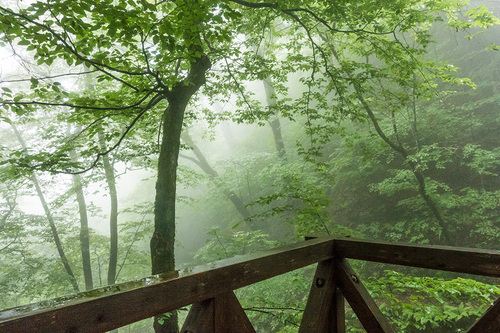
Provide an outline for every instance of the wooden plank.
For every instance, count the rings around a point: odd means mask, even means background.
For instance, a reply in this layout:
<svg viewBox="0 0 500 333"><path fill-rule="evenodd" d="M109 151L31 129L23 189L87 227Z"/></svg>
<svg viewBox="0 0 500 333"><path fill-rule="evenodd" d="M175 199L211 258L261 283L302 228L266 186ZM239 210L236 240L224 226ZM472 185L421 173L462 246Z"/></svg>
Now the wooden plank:
<svg viewBox="0 0 500 333"><path fill-rule="evenodd" d="M318 263L311 287L306 306L298 333L320 332L337 332L337 319L343 319L337 317L336 300L335 294L336 288L335 273L334 258Z"/></svg>
<svg viewBox="0 0 500 333"><path fill-rule="evenodd" d="M416 267L479 275L495 277L500 277L500 251L485 250L481 249L452 247L446 246L418 245L408 245L356 240L352 239L336 239L335 244L335 253L340 257Z"/></svg>
<svg viewBox="0 0 500 333"><path fill-rule="evenodd" d="M216 297L193 305L180 332L183 333L229 333L233 332L250 333L255 333L255 331L234 293L230 292L216 296Z"/></svg>
<svg viewBox="0 0 500 333"><path fill-rule="evenodd" d="M370 295L362 283L359 277L344 258L336 262L337 275L341 291L347 300L363 326L368 333L382 333L395 332Z"/></svg>
<svg viewBox="0 0 500 333"><path fill-rule="evenodd" d="M500 299L497 300L485 313L468 331L468 333L496 333L500 332Z"/></svg>
<svg viewBox="0 0 500 333"><path fill-rule="evenodd" d="M237 257L182 272L180 277L163 279L159 276L148 277L143 286L127 283L110 287L110 293L96 291L12 309L0 312L0 332L103 332L159 314L171 311L190 304L197 303L251 284L333 257L333 238L322 238L308 241L256 254Z"/></svg>

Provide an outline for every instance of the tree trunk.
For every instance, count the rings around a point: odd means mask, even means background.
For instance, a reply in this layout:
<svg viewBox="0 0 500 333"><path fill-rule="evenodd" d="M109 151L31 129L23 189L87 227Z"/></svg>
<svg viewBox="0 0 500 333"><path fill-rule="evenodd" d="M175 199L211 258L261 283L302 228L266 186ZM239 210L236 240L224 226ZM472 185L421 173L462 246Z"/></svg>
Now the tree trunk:
<svg viewBox="0 0 500 333"><path fill-rule="evenodd" d="M176 189L176 176L180 144L180 138L186 106L192 96L205 82L205 73L210 67L210 62L207 56L202 56L192 63L190 71L186 79L175 85L171 91L167 91L166 95L169 105L164 112L162 129L163 133L158 164L158 176L156 186L155 211L155 229L150 243L152 264L152 275L174 271L175 267L174 247L175 243L175 211ZM177 312L172 312L166 320L162 315L156 316L154 326L156 333L178 333Z"/></svg>
<svg viewBox="0 0 500 333"><path fill-rule="evenodd" d="M427 192L426 188L425 177L421 171L417 168L416 164L408 159L409 154L403 145L397 140L395 142L388 138L379 125L377 120L370 106L366 101L363 96L359 83L351 78L352 86L353 87L357 97L363 107L367 113L377 133L381 139L395 151L399 153L407 162L417 181L419 194L426 203L442 230L442 237L441 242L451 246L451 238L448 230L448 226L445 222L436 204ZM329 45L335 59L340 63L339 57L333 45ZM326 42L327 40L324 35L320 35ZM351 76L349 72L347 76ZM396 133L395 134L397 137L397 132L395 128Z"/></svg>
<svg viewBox="0 0 500 333"><path fill-rule="evenodd" d="M110 204L111 202L109 223L110 229L110 246L109 259L107 283L109 285L115 284L117 267L118 247L118 204L115 175L114 168L107 153L103 157L103 164L110 197ZM107 149L104 134L101 128L98 133L99 143L101 151L106 151Z"/></svg>
<svg viewBox="0 0 500 333"><path fill-rule="evenodd" d="M276 112L275 108L277 103L276 100L276 92L273 86L271 77L267 76L262 82L265 90L267 106L272 113L269 123L271 127L276 148L279 157L282 164L286 164L287 160L286 152L282 136L281 129L281 125L280 121L279 116ZM256 50L257 54L263 58L265 58L265 51L268 45L272 45L273 41L272 33L274 28L271 24L271 28L266 38L267 41L263 42Z"/></svg>
<svg viewBox="0 0 500 333"><path fill-rule="evenodd" d="M400 154L408 164L416 179L418 184L418 191L423 200L425 201L442 230L442 243L449 245L453 245L451 242L452 239L449 233L447 224L445 222L436 204L427 192L426 188L425 177L422 172L417 166L416 163L408 159L409 155L403 145L397 142L394 142L387 137L380 127L374 114L370 107L364 99L358 86L354 83L353 83L358 99L367 113L380 138L394 150Z"/></svg>
<svg viewBox="0 0 500 333"><path fill-rule="evenodd" d="M7 221L14 211L14 210L17 205L16 198L17 200L17 190L13 199L11 199L8 195L6 198L8 209L6 213L0 218L0 233L4 229L7 223Z"/></svg>
<svg viewBox="0 0 500 333"><path fill-rule="evenodd" d="M271 117L270 124L272 131L275 144L278 155L282 163L287 163L287 157L281 130L281 125L279 117L273 110L275 108L276 102L275 93L276 95L275 89L273 88L271 79L272 78L268 77L262 81L265 89L267 103L270 110L273 111L273 116Z"/></svg>
<svg viewBox="0 0 500 333"><path fill-rule="evenodd" d="M70 266L66 256L52 215L49 207L46 201L39 183L37 176L35 172L31 172L31 179L43 208L48 222L50 227L53 238L59 255L62 263L66 271L69 280L76 294L80 291L75 277ZM11 124L15 134L23 149L26 149L26 145L21 135L14 124Z"/></svg>
<svg viewBox="0 0 500 333"><path fill-rule="evenodd" d="M189 159L197 164L207 175L211 177L215 184L222 188L224 187L218 179L218 174L211 166L206 159L204 155L198 147L194 142L187 131L182 132L182 138L185 143L192 148L193 152L198 160L193 159ZM248 211L240 197L232 191L228 189L223 189L225 193L228 198L232 203L242 217L242 218L246 220L250 218L251 216L250 212Z"/></svg>
<svg viewBox="0 0 500 333"><path fill-rule="evenodd" d="M176 175L180 142L180 137L186 104L182 103L171 103L164 112L163 129L163 134L158 165L158 177L156 185L155 216L155 228L153 236L151 240L152 274L156 274L175 271L175 256L174 252L175 238L175 211L176 189ZM172 312L167 319L163 318L163 326L157 320L163 316L158 317L155 321L154 326L156 332L174 333L178 332L177 316L177 312Z"/></svg>
<svg viewBox="0 0 500 333"><path fill-rule="evenodd" d="M81 176L76 174L72 176L77 203L79 208L80 222L80 244L82 259L82 266L85 284L85 289L89 290L93 289L93 282L92 269L90 255L90 246L88 220L87 207L83 190ZM77 162L77 153L73 148L70 152L71 161L75 163ZM68 136L72 133L69 125L67 131Z"/></svg>
<svg viewBox="0 0 500 333"><path fill-rule="evenodd" d="M85 284L85 289L89 290L93 289L93 283L92 270L90 256L90 245L89 236L88 219L87 208L84 194L80 175L73 175L73 184L79 209L80 221L80 243L82 258L82 264L84 276ZM76 153L73 149L70 153L72 161L76 161Z"/></svg>

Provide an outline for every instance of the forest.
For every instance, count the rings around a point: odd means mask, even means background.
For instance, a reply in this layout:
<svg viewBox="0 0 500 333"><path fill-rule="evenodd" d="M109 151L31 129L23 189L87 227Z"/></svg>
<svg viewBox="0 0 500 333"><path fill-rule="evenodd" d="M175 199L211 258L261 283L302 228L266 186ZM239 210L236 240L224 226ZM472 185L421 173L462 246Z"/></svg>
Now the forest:
<svg viewBox="0 0 500 333"><path fill-rule="evenodd" d="M500 2L492 0L341 0L337 1L267 0L0 0L0 310L164 273L301 241L307 236L333 236L404 243L442 245L500 250L500 19ZM397 332L464 332L500 295L499 279L354 261L353 265ZM308 267L240 289L235 292L257 332L297 332L315 267ZM119 332L177 332L186 316L185 308L115 330ZM347 332L364 332L353 312L347 309Z"/></svg>

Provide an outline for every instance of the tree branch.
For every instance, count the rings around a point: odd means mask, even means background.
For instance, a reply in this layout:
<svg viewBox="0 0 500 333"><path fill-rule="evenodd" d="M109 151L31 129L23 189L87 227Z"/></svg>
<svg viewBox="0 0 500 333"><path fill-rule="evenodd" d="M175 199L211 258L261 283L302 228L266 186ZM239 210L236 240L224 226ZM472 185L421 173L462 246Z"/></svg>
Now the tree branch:
<svg viewBox="0 0 500 333"><path fill-rule="evenodd" d="M79 105L68 103L56 103L36 101L28 101L24 102L20 101L16 102L17 101L4 101L0 102L0 105L30 105L53 106L57 106L74 108L92 110L125 110L135 108L144 102L154 91L148 91L146 95L137 102L133 104L127 106L109 107L103 107L87 106Z"/></svg>
<svg viewBox="0 0 500 333"><path fill-rule="evenodd" d="M270 8L278 10L296 19L296 16L291 13L298 12L304 12L312 16L316 20L323 25L330 31L349 34L365 33L369 34L378 35L385 35L392 34L393 32L400 23L396 27L390 31L384 32L378 32L370 31L363 29L345 30L337 29L332 26L325 20L319 17L319 16L309 9L303 8L279 9L279 3L268 3L262 2L256 3L243 0L228 0L231 2L239 4L245 7L254 8L256 9L261 8Z"/></svg>
<svg viewBox="0 0 500 333"><path fill-rule="evenodd" d="M78 59L85 62L89 63L93 66L98 70L118 81L126 85L134 90L139 91L139 89L133 86L127 82L120 78L110 73L103 68L105 68L116 72L133 76L138 74L139 76L147 74L147 72L132 72L119 69L103 64L87 58L80 54L74 46L70 45L66 39L64 38L51 27L50 26L36 21L23 14L17 13L2 6L0 6L0 10L11 15L25 20L47 31L54 37L64 45L64 47Z"/></svg>
<svg viewBox="0 0 500 333"><path fill-rule="evenodd" d="M82 72L74 73L67 73L49 76L38 77L35 79L41 80L52 79L60 77L85 75L93 73L98 72L97 68L96 70ZM31 78L27 79L23 79L7 80L0 80L0 84L5 83L25 82L27 82L31 80Z"/></svg>
<svg viewBox="0 0 500 333"><path fill-rule="evenodd" d="M99 152L96 158L92 164L87 168L83 170L78 171L64 172L58 172L60 173L77 174L81 174L86 172L94 168L97 164L101 157L107 155L118 147L124 139L134 126L137 121L148 111L163 99L166 98L162 95L159 94L152 98L152 99L148 104L132 121L127 127L117 142L111 147L107 150L103 152Z"/></svg>

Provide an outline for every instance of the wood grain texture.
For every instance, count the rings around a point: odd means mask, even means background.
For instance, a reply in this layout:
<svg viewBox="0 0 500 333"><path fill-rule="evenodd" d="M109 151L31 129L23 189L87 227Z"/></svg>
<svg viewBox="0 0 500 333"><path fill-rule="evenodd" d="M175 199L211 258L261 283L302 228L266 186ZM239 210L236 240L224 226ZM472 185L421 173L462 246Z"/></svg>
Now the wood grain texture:
<svg viewBox="0 0 500 333"><path fill-rule="evenodd" d="M21 307L0 312L0 332L105 332L159 314L171 311L193 303L197 303L251 284L333 257L333 238L322 238L308 241L260 253L237 257L200 267L181 273L180 277L163 280L156 276L149 278L147 285L135 286L129 290L128 284L112 286L115 291L111 294L103 293L103 296L87 297L88 292L63 301L58 300Z"/></svg>
<svg viewBox="0 0 500 333"><path fill-rule="evenodd" d="M240 288L318 262L324 262L317 273L324 277L325 281L336 281L323 291L311 289L312 308L322 313L304 315L305 327L312 322L326 322L325 308L335 309L328 320L329 330L336 326L338 332L343 332L343 297L331 285L337 285L363 322L380 326L375 332L392 332L383 322L377 313L378 308L372 306L369 295L361 284L352 279L349 266L342 263L331 267L328 261L348 258L489 276L500 277L500 252L496 251L439 246L405 245L347 239L317 238L297 244L250 255L236 257L184 271L152 276L139 280L11 309L0 311L0 332L105 332L134 322L196 303L203 307L217 306L203 301L215 298L230 303L235 300L218 298ZM471 330L471 332L494 332L500 325L498 301ZM219 317L215 311L212 317L216 326L230 319ZM211 312L206 309L198 313L200 321L209 320L206 314ZM362 319L364 313L376 319Z"/></svg>
<svg viewBox="0 0 500 333"><path fill-rule="evenodd" d="M345 311L342 297L342 304L339 298L339 292L337 292L337 284L335 271L334 258L318 263L318 265L312 283L305 310L303 315L301 324L299 329L299 333L319 332L317 333L328 332L341 333L345 332L345 320L344 315Z"/></svg>
<svg viewBox="0 0 500 333"><path fill-rule="evenodd" d="M335 242L335 254L340 257L416 267L448 271L471 274L495 277L500 277L500 252L498 251L470 248L464 248L444 246L420 245L409 245L348 239L337 239Z"/></svg>
<svg viewBox="0 0 500 333"><path fill-rule="evenodd" d="M498 299L486 312L469 330L468 333L500 333L500 299Z"/></svg>
<svg viewBox="0 0 500 333"><path fill-rule="evenodd" d="M193 333L200 332L213 333L215 332L214 315L215 300L216 299L212 298L198 303L193 304L185 321L180 331L182 333Z"/></svg>
<svg viewBox="0 0 500 333"><path fill-rule="evenodd" d="M372 333L395 333L388 321L382 313L369 293L362 283L359 277L344 258L336 262L336 267L340 288L346 299L367 332Z"/></svg>
<svg viewBox="0 0 500 333"><path fill-rule="evenodd" d="M335 304L334 311L333 313L332 311L332 317L333 315L332 321L337 333L345 333L346 331L345 307L345 299L340 289L340 288L337 287L335 292L334 299Z"/></svg>
<svg viewBox="0 0 500 333"><path fill-rule="evenodd" d="M233 332L246 333L255 333L255 331L234 293L230 292L216 296L216 297L193 305L189 313L181 330L181 333L229 333Z"/></svg>
<svg viewBox="0 0 500 333"><path fill-rule="evenodd" d="M235 332L242 333L255 333L255 330L249 320L233 292L220 295L215 298L214 325L215 329L215 333L231 333ZM194 333L204 333L204 331L202 330Z"/></svg>

